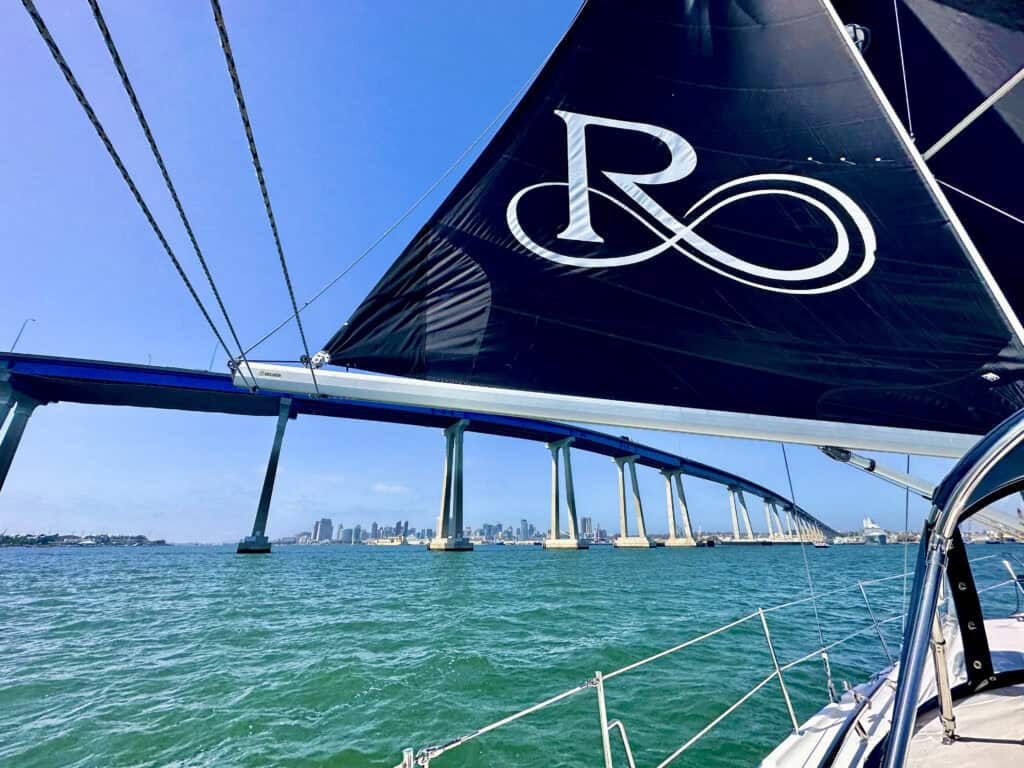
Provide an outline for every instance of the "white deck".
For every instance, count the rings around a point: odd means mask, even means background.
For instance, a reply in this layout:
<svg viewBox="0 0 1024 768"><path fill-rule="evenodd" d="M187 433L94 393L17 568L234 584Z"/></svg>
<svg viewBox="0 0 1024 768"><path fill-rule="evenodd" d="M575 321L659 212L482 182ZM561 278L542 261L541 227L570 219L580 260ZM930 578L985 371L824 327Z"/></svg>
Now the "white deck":
<svg viewBox="0 0 1024 768"><path fill-rule="evenodd" d="M1009 766L1024 765L1024 686L1018 685L964 699L956 703L957 733L968 738L949 745L942 744L942 729L935 712L921 719L911 744L908 766ZM816 768L860 698L868 694L878 678L842 695L840 702L825 707L802 725L800 734L792 734L762 762L766 768ZM850 728L833 764L837 768L858 767L889 730L898 670L893 666L879 674L885 677L858 718L864 735ZM986 620L985 625L996 672L1024 668L1024 620L1010 618ZM959 635L954 632L948 643L951 686L966 680L963 653ZM932 660L929 653L918 701L924 702L936 695Z"/></svg>
<svg viewBox="0 0 1024 768"><path fill-rule="evenodd" d="M960 768L988 768L992 766L1024 766L1024 685L1017 685L973 696L954 705L958 740L950 744L942 744L943 730L936 714L920 724L911 746L908 768L954 765Z"/></svg>

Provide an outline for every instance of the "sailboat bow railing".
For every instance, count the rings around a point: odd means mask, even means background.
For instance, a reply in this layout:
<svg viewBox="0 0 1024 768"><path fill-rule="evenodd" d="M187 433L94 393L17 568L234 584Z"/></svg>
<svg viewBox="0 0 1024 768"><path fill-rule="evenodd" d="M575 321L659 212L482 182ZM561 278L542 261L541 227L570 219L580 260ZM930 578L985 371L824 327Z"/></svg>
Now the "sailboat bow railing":
<svg viewBox="0 0 1024 768"><path fill-rule="evenodd" d="M570 688L480 728L443 743L424 747L416 751L409 749L403 750L403 760L395 768L428 768L435 759L484 735L591 689L596 692L604 764L605 768L613 768L612 735L617 736L629 768L637 768L626 725L622 719L608 719L605 683L717 636L756 621L761 624L762 634L772 662L772 671L757 682L682 744L658 762L655 768L667 768L759 692L777 681L793 732L799 734L800 725L790 699L785 674L802 664L813 660L860 637L877 635L882 653L891 659L882 628L903 620L903 611L877 616L864 588L904 578L909 572L865 580L814 595L755 610L708 631L609 672L596 671L594 676ZM865 603L868 624L785 662L780 661L768 627L767 616L811 601L859 590ZM1012 577L978 590L979 594L1011 585L1024 590L1010 568ZM863 708L858 706L850 716L847 726L854 726ZM891 663L871 679L878 681L883 680L892 668ZM971 559L973 563L998 557L993 554Z"/></svg>

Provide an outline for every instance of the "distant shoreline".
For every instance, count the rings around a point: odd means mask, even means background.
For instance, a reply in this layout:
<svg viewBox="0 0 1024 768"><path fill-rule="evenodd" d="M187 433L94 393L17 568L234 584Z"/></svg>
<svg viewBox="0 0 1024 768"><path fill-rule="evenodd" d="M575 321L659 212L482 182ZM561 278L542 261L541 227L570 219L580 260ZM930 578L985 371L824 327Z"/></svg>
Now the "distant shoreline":
<svg viewBox="0 0 1024 768"><path fill-rule="evenodd" d="M169 546L165 539L150 540L144 535L120 535L98 534L83 536L52 534L36 534L14 535L2 534L0 538L0 547L131 547L154 546Z"/></svg>

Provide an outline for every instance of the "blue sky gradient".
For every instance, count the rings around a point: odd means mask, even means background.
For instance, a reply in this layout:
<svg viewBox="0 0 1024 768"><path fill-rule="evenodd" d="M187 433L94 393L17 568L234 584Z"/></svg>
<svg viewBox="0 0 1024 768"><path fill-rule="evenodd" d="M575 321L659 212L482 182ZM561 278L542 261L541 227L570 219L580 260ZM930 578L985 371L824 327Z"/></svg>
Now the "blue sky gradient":
<svg viewBox="0 0 1024 768"><path fill-rule="evenodd" d="M575 0L522 0L516 3L366 1L272 3L223 0L224 12L298 299L308 298L389 226L485 127L553 47L578 9ZM1 346L8 347L25 317L34 317L17 351L199 368L224 369L225 359L67 85L19 2L0 4L0 172ZM273 419L57 404L36 411L0 500L0 531L137 532L178 541L229 541L249 532L273 432ZM288 301L208 3L202 0L103 1L102 9L243 343L251 343L290 312ZM439 431L305 417L289 424L270 521L272 537L307 529L320 515L348 525L407 518L416 526L433 525L438 506L443 440ZM86 3L39 0L39 9L206 304L215 307ZM466 522L531 522L547 527L550 455L542 445L469 434L466 439ZM903 491L831 462L811 447L791 448L797 501L837 528L858 528L865 514L894 529L903 525ZM303 315L311 345L318 349L347 317L459 177L456 173L384 244ZM787 488L778 444L633 431L632 438L740 473L781 492ZM610 459L575 453L579 512L610 528L616 524L616 472ZM708 531L729 525L725 489L692 480L687 488L695 524ZM644 470L642 484L650 531L665 531L664 488L656 472ZM296 359L302 349L293 325L258 350L262 359ZM914 472L937 481L951 462L914 458ZM918 527L926 506L911 500L912 527ZM904 456L878 457L901 468Z"/></svg>

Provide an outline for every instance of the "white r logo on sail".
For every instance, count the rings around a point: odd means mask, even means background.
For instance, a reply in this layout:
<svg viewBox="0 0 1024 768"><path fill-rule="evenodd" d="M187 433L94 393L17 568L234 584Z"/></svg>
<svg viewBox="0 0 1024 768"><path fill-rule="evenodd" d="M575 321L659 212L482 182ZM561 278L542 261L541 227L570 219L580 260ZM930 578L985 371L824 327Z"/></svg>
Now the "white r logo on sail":
<svg viewBox="0 0 1024 768"><path fill-rule="evenodd" d="M523 246L540 257L568 266L591 268L616 267L639 263L671 249L718 273L742 283L767 290L790 293L826 293L845 287L862 278L873 267L876 242L874 231L865 213L849 196L830 184L808 177L790 174L760 174L739 178L716 187L690 207L681 220L662 207L643 187L674 183L693 173L698 158L692 145L673 131L653 125L558 110L554 111L566 124L568 165L566 182L543 182L523 188L508 202L507 221L510 231ZM820 211L835 229L836 243L833 252L822 261L806 268L776 269L749 262L723 250L693 231L707 217L734 201L765 195L780 195L798 199ZM655 235L659 242L650 248L624 254L601 257L576 256L555 251L536 242L526 232L519 218L520 201L532 192L547 187L565 187L568 193L569 223L557 236L559 240L603 244L604 238L595 230L591 216L591 195L602 197L637 219ZM603 175L644 212L645 216L615 197L589 185L586 132L589 125L643 133L659 140L670 151L670 163L657 173L641 174L602 171ZM852 255L860 261L851 272L847 263ZM851 246L851 234L857 241L856 254ZM821 282L833 274L838 278L832 282ZM666 235L651 219L672 234ZM837 211L848 220L843 222Z"/></svg>

